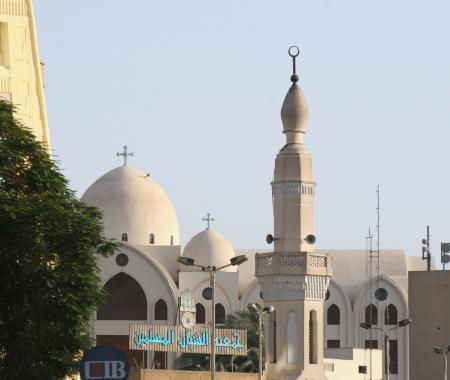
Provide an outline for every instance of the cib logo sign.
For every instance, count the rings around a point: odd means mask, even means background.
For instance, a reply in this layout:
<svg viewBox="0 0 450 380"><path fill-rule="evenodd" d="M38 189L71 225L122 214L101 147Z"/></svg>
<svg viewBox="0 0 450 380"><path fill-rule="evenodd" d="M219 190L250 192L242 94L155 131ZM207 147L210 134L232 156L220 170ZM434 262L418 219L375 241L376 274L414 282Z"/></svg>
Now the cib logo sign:
<svg viewBox="0 0 450 380"><path fill-rule="evenodd" d="M86 353L83 358L80 367L80 375L82 380L98 380L102 379L115 380L127 380L129 375L129 364L124 354L119 350L111 346L97 346Z"/></svg>

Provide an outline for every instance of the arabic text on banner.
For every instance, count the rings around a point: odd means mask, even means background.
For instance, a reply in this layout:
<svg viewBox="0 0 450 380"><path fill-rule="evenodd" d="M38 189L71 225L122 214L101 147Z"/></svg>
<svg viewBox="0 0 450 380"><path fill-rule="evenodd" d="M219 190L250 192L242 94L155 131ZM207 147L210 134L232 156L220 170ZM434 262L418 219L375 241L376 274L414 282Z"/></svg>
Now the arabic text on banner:
<svg viewBox="0 0 450 380"><path fill-rule="evenodd" d="M210 329L202 327L195 327L189 330L184 329L182 326L173 326L138 324L130 324L129 339L129 348L132 350L142 350L172 352L180 352L201 353L208 354L211 350L211 342ZM216 329L215 339L216 347L216 354L227 355L245 355L247 351L247 330L225 329Z"/></svg>

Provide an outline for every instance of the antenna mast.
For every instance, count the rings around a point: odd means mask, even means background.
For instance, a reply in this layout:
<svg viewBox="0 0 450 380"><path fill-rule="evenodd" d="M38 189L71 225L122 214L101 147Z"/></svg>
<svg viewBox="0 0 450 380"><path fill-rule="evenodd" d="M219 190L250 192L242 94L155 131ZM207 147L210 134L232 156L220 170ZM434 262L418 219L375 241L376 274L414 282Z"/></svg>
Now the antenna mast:
<svg viewBox="0 0 450 380"><path fill-rule="evenodd" d="M380 187L378 183L376 192L377 200L376 212L377 216L376 232L377 236L376 243L376 250L371 250L371 259L372 259L375 266L377 278L376 279L377 288L378 288L380 275Z"/></svg>
<svg viewBox="0 0 450 380"><path fill-rule="evenodd" d="M365 251L366 259L366 289L365 296L364 305L371 305L373 301L373 292L372 285L373 269L372 264L371 255L373 244L373 235L371 230L369 227L369 232L365 239L366 241L366 247ZM369 349L369 366L370 370L369 375L369 379L372 380L372 340L373 338L372 329L369 329L369 343L368 347L366 347L365 341L363 346ZM365 321L366 310L364 308L364 319ZM373 312L370 308L370 314ZM372 319L372 315L370 315L370 319Z"/></svg>
<svg viewBox="0 0 450 380"><path fill-rule="evenodd" d="M371 324L375 316L371 314L374 312L373 308L375 292L379 287L380 271L380 187L378 183L376 191L377 202L376 205L376 241L375 243L376 249L373 249L373 240L374 236L370 229L366 239L366 290L364 316L365 320L368 306L369 318ZM370 369L370 380L372 380L372 360L373 338L373 328L368 328L369 338L368 348L366 344L365 345L370 351L369 357ZM379 309L378 301L380 300L376 296L376 310Z"/></svg>

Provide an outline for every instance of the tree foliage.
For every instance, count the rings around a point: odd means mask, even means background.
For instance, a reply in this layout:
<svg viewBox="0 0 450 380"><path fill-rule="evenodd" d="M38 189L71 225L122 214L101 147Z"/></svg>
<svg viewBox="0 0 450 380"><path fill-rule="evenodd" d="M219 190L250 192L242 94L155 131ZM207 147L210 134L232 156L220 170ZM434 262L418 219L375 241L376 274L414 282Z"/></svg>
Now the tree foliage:
<svg viewBox="0 0 450 380"><path fill-rule="evenodd" d="M104 238L100 212L82 203L68 187L68 183L46 151L30 132L15 119L13 106L4 101L0 101L0 379L13 379L56 380L76 371L82 351L88 349L91 344L89 333L90 320L102 296L96 253L107 254L114 251L115 243Z"/></svg>
<svg viewBox="0 0 450 380"><path fill-rule="evenodd" d="M240 356L216 355L216 371L239 372L258 372L259 342L258 319L257 314L247 311L240 311L227 316L226 322L223 328L230 329L240 329L247 330L247 351L245 355ZM210 367L209 360L209 355L199 354L184 353L177 359L176 366L177 369L200 371L208 371Z"/></svg>

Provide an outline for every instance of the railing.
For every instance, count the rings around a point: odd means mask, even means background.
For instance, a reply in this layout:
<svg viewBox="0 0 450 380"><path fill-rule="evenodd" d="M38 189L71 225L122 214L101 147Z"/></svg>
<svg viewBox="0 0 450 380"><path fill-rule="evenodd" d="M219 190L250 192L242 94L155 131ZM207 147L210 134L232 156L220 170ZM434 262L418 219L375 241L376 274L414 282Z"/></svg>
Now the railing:
<svg viewBox="0 0 450 380"><path fill-rule="evenodd" d="M267 253L257 253L255 263L255 272L256 276L262 276L279 274L280 275L314 274L323 275L327 275L331 269L328 266L328 255L324 253L292 252L284 252L280 253L271 252Z"/></svg>

